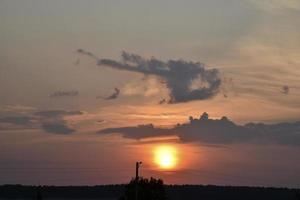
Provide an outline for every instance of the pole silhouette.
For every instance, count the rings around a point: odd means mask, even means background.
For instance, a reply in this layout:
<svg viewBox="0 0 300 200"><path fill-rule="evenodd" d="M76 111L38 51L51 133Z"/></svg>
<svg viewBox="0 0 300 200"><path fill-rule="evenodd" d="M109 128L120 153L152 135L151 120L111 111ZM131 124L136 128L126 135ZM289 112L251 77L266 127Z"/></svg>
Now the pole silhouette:
<svg viewBox="0 0 300 200"><path fill-rule="evenodd" d="M138 200L138 188L139 174L139 168L142 163L143 162L138 161L140 162L136 162L136 170L135 185L135 200Z"/></svg>

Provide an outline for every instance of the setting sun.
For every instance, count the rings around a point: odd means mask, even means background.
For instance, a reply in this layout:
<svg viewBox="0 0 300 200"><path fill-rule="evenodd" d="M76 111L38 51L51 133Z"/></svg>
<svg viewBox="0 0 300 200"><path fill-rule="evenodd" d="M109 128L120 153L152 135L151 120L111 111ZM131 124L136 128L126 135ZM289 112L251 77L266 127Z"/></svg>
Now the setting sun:
<svg viewBox="0 0 300 200"><path fill-rule="evenodd" d="M174 168L177 164L177 152L176 148L175 148L171 146L159 146L154 149L154 161L160 168L165 169L169 169Z"/></svg>

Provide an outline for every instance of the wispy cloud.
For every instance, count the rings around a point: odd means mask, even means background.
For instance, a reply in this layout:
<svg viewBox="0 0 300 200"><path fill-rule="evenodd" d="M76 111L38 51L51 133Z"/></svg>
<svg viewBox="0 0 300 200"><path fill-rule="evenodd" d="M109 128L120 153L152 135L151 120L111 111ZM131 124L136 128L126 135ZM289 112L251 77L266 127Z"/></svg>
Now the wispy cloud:
<svg viewBox="0 0 300 200"><path fill-rule="evenodd" d="M37 109L34 107L28 106L17 104L15 105L4 105L0 106L0 112L4 112L15 113L15 112L20 113L25 113L34 111Z"/></svg>
<svg viewBox="0 0 300 200"><path fill-rule="evenodd" d="M61 121L59 122L43 123L41 126L41 128L47 132L57 134L70 134L75 132L75 129L73 129L67 126L65 122L63 121Z"/></svg>
<svg viewBox="0 0 300 200"><path fill-rule="evenodd" d="M0 118L0 123L7 123L19 125L30 125L32 124L31 119L32 121L32 118L27 116L13 116L9 117L6 117Z"/></svg>
<svg viewBox="0 0 300 200"><path fill-rule="evenodd" d="M170 60L166 62L159 60L155 58L147 59L135 54L131 54L124 51L122 53L120 61L109 59L99 59L90 52L89 52L79 48L78 53L86 55L96 60L98 65L103 66L107 66L114 69L134 72L146 75L153 75L160 79L162 79L169 91L169 103L175 103L186 102L194 100L202 100L211 98L218 93L221 85L221 78L218 69L207 69L203 63L180 60Z"/></svg>
<svg viewBox="0 0 300 200"><path fill-rule="evenodd" d="M74 111L58 110L45 110L43 111L39 111L34 113L34 115L39 116L51 118L49 117L56 117L72 115L81 115L84 113L80 111Z"/></svg>
<svg viewBox="0 0 300 200"><path fill-rule="evenodd" d="M280 12L284 10L292 10L299 11L300 9L300 2L297 0L250 0L251 2L256 4L258 7L259 8L269 12L275 13L276 12Z"/></svg>
<svg viewBox="0 0 300 200"><path fill-rule="evenodd" d="M133 80L128 82L121 88L122 94L126 96L141 95L145 97L158 96L156 95L162 94L166 94L166 89L162 86L162 82L164 85L165 81L158 81L156 77L146 76L139 80Z"/></svg>
<svg viewBox="0 0 300 200"><path fill-rule="evenodd" d="M69 91L57 91L48 95L50 96L48 97L52 98L67 97L74 97L79 95L79 92L75 90L71 90Z"/></svg>

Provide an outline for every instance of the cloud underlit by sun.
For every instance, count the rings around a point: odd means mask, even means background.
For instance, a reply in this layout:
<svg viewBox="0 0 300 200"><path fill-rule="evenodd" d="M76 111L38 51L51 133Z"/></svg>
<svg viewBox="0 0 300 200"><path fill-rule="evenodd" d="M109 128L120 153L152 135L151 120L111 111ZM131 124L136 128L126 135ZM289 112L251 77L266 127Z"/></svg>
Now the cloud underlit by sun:
<svg viewBox="0 0 300 200"><path fill-rule="evenodd" d="M172 169L176 167L178 162L177 153L177 151L175 147L171 146L158 146L154 148L154 162L159 168L164 169Z"/></svg>

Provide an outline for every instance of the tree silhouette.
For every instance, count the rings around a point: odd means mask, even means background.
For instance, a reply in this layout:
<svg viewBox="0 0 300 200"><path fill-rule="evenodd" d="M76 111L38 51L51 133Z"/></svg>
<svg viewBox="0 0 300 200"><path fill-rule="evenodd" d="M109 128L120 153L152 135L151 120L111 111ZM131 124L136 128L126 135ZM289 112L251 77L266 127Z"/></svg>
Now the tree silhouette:
<svg viewBox="0 0 300 200"><path fill-rule="evenodd" d="M132 179L129 184L127 184L125 188L125 192L124 196L121 197L120 200L166 200L167 198L163 182L161 179L156 179L151 177L150 180L146 178L139 177L138 179Z"/></svg>
<svg viewBox="0 0 300 200"><path fill-rule="evenodd" d="M300 200L300 193L298 192L295 193L296 200Z"/></svg>

